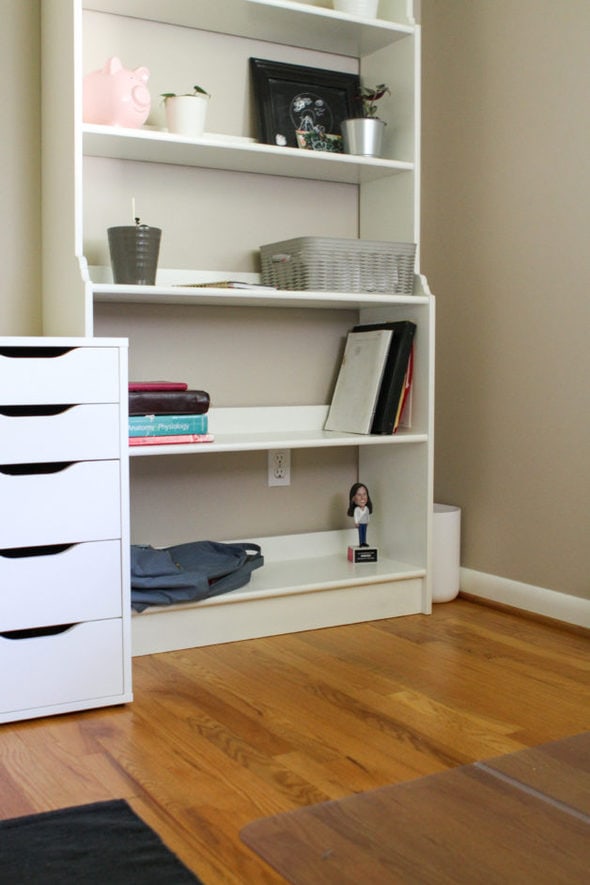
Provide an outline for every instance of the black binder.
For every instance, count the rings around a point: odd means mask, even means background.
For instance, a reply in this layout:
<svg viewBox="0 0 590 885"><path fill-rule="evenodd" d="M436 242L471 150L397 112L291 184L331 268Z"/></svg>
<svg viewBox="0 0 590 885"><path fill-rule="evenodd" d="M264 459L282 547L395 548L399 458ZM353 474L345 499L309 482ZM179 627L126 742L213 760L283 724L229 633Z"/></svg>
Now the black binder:
<svg viewBox="0 0 590 885"><path fill-rule="evenodd" d="M393 434L400 398L403 393L404 383L416 330L416 324L410 321L399 321L358 325L352 328L352 332L368 331L374 329L389 329L393 331L374 416L370 432L374 434Z"/></svg>

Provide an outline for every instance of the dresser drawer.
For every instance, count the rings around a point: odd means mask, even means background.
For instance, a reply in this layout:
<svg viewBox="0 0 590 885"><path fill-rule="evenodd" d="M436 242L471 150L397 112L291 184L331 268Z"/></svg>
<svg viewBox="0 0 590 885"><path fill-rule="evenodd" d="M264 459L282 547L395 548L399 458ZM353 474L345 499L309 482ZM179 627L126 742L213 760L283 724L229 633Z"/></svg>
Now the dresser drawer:
<svg viewBox="0 0 590 885"><path fill-rule="evenodd" d="M119 361L119 349L114 347L92 347L56 348L39 346L35 348L2 346L0 348L0 405L13 405L69 403L116 402L120 401Z"/></svg>
<svg viewBox="0 0 590 885"><path fill-rule="evenodd" d="M14 470L52 470L61 465L0 465L0 548L23 547L92 540L121 538L121 514L120 465L118 461L74 462L54 472L28 472L24 474L13 474Z"/></svg>
<svg viewBox="0 0 590 885"><path fill-rule="evenodd" d="M122 620L109 620L75 624L54 635L27 636L0 634L0 668L3 674L0 698L0 713L6 713L121 695L123 691L123 653Z"/></svg>
<svg viewBox="0 0 590 885"><path fill-rule="evenodd" d="M79 543L66 547L56 545L52 548L18 548L10 550L0 550L0 631L13 630L67 623L121 617L122 607L121 544L119 540Z"/></svg>
<svg viewBox="0 0 590 885"><path fill-rule="evenodd" d="M47 461L65 461L95 459L115 459L120 457L120 421L118 404L101 404L77 405L65 408L52 414L43 414L47 406L4 407L0 403L0 464Z"/></svg>

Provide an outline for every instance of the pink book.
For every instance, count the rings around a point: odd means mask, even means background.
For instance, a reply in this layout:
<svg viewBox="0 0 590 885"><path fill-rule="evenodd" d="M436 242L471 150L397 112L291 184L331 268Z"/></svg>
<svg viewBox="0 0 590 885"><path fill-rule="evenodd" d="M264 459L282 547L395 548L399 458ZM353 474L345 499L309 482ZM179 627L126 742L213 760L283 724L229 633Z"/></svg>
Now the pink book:
<svg viewBox="0 0 590 885"><path fill-rule="evenodd" d="M202 434L184 434L157 436L129 437L129 446L158 445L162 445L188 443L205 443L214 441L214 435L210 433Z"/></svg>
<svg viewBox="0 0 590 885"><path fill-rule="evenodd" d="M161 391L174 390L183 391L188 389L188 384L183 382L153 381L130 381L128 384L129 391Z"/></svg>

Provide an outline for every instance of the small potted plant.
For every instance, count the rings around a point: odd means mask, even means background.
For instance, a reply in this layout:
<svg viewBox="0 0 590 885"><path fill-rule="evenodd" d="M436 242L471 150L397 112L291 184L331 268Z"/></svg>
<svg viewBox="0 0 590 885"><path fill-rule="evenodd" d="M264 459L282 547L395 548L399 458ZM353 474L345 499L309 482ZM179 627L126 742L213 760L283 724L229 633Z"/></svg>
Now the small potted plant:
<svg viewBox="0 0 590 885"><path fill-rule="evenodd" d="M363 111L363 118L378 119L377 113L378 109L378 103L386 94L391 95L389 87L385 84L380 84L374 87L362 86L359 91L359 95L362 103Z"/></svg>
<svg viewBox="0 0 590 885"><path fill-rule="evenodd" d="M203 135L207 110L210 95L202 87L195 85L192 92L180 95L173 93L162 93L165 107L167 124L169 132L195 138Z"/></svg>
<svg viewBox="0 0 590 885"><path fill-rule="evenodd" d="M380 156L384 130L386 123L378 117L378 102L386 95L391 95L389 87L385 84L380 84L374 87L362 86L358 94L362 116L343 120L341 126L345 152L356 155L371 156Z"/></svg>

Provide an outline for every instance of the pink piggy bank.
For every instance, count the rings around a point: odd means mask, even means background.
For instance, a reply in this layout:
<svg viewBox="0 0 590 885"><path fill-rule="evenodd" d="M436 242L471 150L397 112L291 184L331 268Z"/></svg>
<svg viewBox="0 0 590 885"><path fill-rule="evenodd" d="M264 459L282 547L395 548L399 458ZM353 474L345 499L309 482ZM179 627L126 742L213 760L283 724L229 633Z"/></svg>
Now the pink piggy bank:
<svg viewBox="0 0 590 885"><path fill-rule="evenodd" d="M149 77L149 71L145 66L131 70L124 68L119 58L113 56L105 63L104 67L85 76L83 82L83 121L89 123L136 128L141 127L148 117L151 106L151 97L146 84Z"/></svg>

